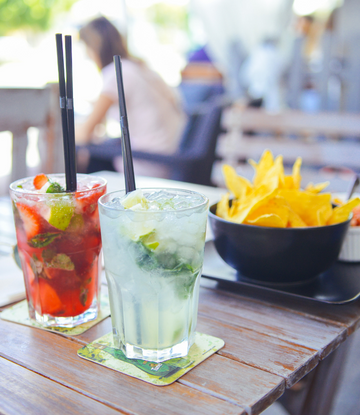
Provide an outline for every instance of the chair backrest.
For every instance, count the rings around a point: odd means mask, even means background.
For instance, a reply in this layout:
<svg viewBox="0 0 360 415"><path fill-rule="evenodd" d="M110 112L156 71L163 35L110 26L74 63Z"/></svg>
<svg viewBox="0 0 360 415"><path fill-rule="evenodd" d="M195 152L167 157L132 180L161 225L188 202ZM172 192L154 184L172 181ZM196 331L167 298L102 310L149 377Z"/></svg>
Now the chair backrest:
<svg viewBox="0 0 360 415"><path fill-rule="evenodd" d="M55 84L50 84L43 88L0 88L0 131L10 131L13 135L13 145L11 181L27 176L28 172L26 162L26 153L28 142L27 133L28 127L36 127L40 129L40 134L38 146L41 157L41 170L45 173L49 173L62 171L63 167L61 130L60 119L60 111L58 105L58 86Z"/></svg>
<svg viewBox="0 0 360 415"><path fill-rule="evenodd" d="M216 156L216 146L218 137L221 132L221 116L224 105L223 100L217 97L202 105L190 116L188 124L185 129L179 148L176 154L182 162L182 167L174 169L171 175L171 179L206 185L212 185L211 178L211 172Z"/></svg>

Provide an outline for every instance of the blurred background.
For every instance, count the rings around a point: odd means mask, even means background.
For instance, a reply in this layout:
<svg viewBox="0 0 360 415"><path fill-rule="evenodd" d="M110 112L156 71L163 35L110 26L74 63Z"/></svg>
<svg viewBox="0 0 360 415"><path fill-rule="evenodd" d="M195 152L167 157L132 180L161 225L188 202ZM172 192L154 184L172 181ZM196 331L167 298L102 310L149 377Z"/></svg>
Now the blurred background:
<svg viewBox="0 0 360 415"><path fill-rule="evenodd" d="M360 112L360 50L357 46L360 39L358 20L360 16L360 2L355 0L232 0L90 0L0 0L0 88L40 88L57 81L57 65L54 33L73 34L74 100L77 120L87 116L101 88L101 76L95 64L87 57L84 45L78 41L78 29L92 19L101 15L112 21L126 39L131 53L147 62L150 67L161 75L168 84L178 91L185 111L191 111L194 106L214 95L224 95L228 101L261 108L273 113L289 109L310 113L327 111L353 113ZM1 148L0 176L8 175L11 170L11 158L12 138L10 132L0 132ZM39 166L40 158L37 146L37 130L31 127L28 132L27 164L31 169ZM119 136L119 123L109 118L99 133L111 137Z"/></svg>
<svg viewBox="0 0 360 415"><path fill-rule="evenodd" d="M42 162L51 148L58 158L62 155L61 129L57 129L52 137L60 146L41 144L39 130L28 121L22 126L27 134L14 141L18 114L22 115L33 106L32 101L14 101L10 116L5 114L9 104L6 92L26 89L42 89L51 83L56 94L58 81L55 33L73 35L74 102L76 122L86 118L101 90L102 84L100 71L87 55L84 44L78 40L78 30L94 17L105 16L114 24L127 41L130 53L142 59L177 92L185 112L189 114L200 104L219 96L228 108L222 114L216 153L208 156L208 148L203 151L213 165L212 184L222 186L220 167L224 161L235 166L245 176L250 175L244 166L248 156L257 159L265 148L272 148L275 154L284 154L284 165L290 169L297 156L303 157L303 179L308 172L309 182L315 171L322 172L325 180L330 178L334 192L345 188L336 186L336 179L348 180L354 172L360 173L360 24L360 0L81 0L0 0L0 195L7 194L10 180L22 177L12 173L18 162L13 152L27 151L25 155L28 175L52 170L63 171L63 164L50 160L46 171ZM358 394L359 373L349 359L346 376L332 414L359 414ZM119 122L109 116L97 132L99 136L116 137L120 135ZM286 414L281 406L276 404L265 413L271 415ZM60 116L58 99L54 104L53 117ZM358 359L360 348L354 344L352 354ZM195 164L195 175L204 167L203 163ZM182 159L178 165L183 170L188 160ZM26 146L19 150L17 140ZM6 122L12 117L13 128ZM252 109L260 112L243 112Z"/></svg>

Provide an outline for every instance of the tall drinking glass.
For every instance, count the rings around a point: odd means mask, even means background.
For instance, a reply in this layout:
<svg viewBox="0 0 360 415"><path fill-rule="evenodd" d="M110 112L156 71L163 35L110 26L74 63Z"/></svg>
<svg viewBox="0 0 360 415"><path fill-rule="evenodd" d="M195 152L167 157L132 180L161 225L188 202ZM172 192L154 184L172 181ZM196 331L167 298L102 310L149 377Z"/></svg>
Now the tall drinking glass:
<svg viewBox="0 0 360 415"><path fill-rule="evenodd" d="M13 205L18 248L23 272L30 318L46 326L61 326L72 327L96 318L99 308L100 280L99 276L100 270L99 256L101 248L101 237L97 201L106 191L106 181L100 177L77 174L78 189L73 193L65 193L65 175L59 174L21 179L10 185L10 193Z"/></svg>
<svg viewBox="0 0 360 415"><path fill-rule="evenodd" d="M108 283L114 343L115 347L121 348L127 357L159 362L186 355L194 341L197 316L200 279L203 261L208 204L208 199L199 193L175 189L145 189L132 192L127 195L122 191L106 194L99 199L99 208L106 275Z"/></svg>

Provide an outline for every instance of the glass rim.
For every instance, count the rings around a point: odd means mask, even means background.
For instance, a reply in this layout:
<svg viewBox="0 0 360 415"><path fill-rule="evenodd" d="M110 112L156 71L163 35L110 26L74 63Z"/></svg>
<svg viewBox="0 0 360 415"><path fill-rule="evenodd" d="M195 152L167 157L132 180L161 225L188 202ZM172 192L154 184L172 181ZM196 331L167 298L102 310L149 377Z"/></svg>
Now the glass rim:
<svg viewBox="0 0 360 415"><path fill-rule="evenodd" d="M142 187L135 190L150 191L158 191L163 190L177 192L183 192L189 194L194 194L199 195L203 198L202 202L194 206L176 209L177 210L160 210L156 211L146 210L141 211L129 209L122 209L118 207L105 205L103 201L105 198L115 194L116 193L120 193L127 194L125 189L113 191L105 194L101 196L98 200L98 204L104 208L120 212L130 212L138 214L158 214L178 212L183 212L189 210L197 209L203 206L207 206L209 203L209 198L205 195L199 192L191 190L181 188L161 187L156 187L142 188Z"/></svg>
<svg viewBox="0 0 360 415"><path fill-rule="evenodd" d="M31 176L16 180L9 185L10 191L16 193L26 195L67 195L77 193L83 193L91 191L102 188L107 185L107 180L100 176L91 174L81 173L77 173L77 177L90 177L101 181L100 186L91 189L77 190L75 192L71 192L47 193L41 193L16 187L14 189L14 186L25 182L29 180L33 180L37 175ZM66 173L50 173L45 175L51 178L57 176L64 177Z"/></svg>

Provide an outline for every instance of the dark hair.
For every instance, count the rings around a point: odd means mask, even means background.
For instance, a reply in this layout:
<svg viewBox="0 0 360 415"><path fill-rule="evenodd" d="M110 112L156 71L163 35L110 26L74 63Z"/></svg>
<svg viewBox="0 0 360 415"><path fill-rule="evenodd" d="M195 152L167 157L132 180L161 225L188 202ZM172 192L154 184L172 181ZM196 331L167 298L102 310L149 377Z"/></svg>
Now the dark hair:
<svg viewBox="0 0 360 415"><path fill-rule="evenodd" d="M104 17L100 17L91 21L81 28L79 32L80 39L99 56L102 65L101 69L113 62L113 55L119 55L123 58L129 58L129 54L125 43L121 35L117 29L109 20Z"/></svg>

